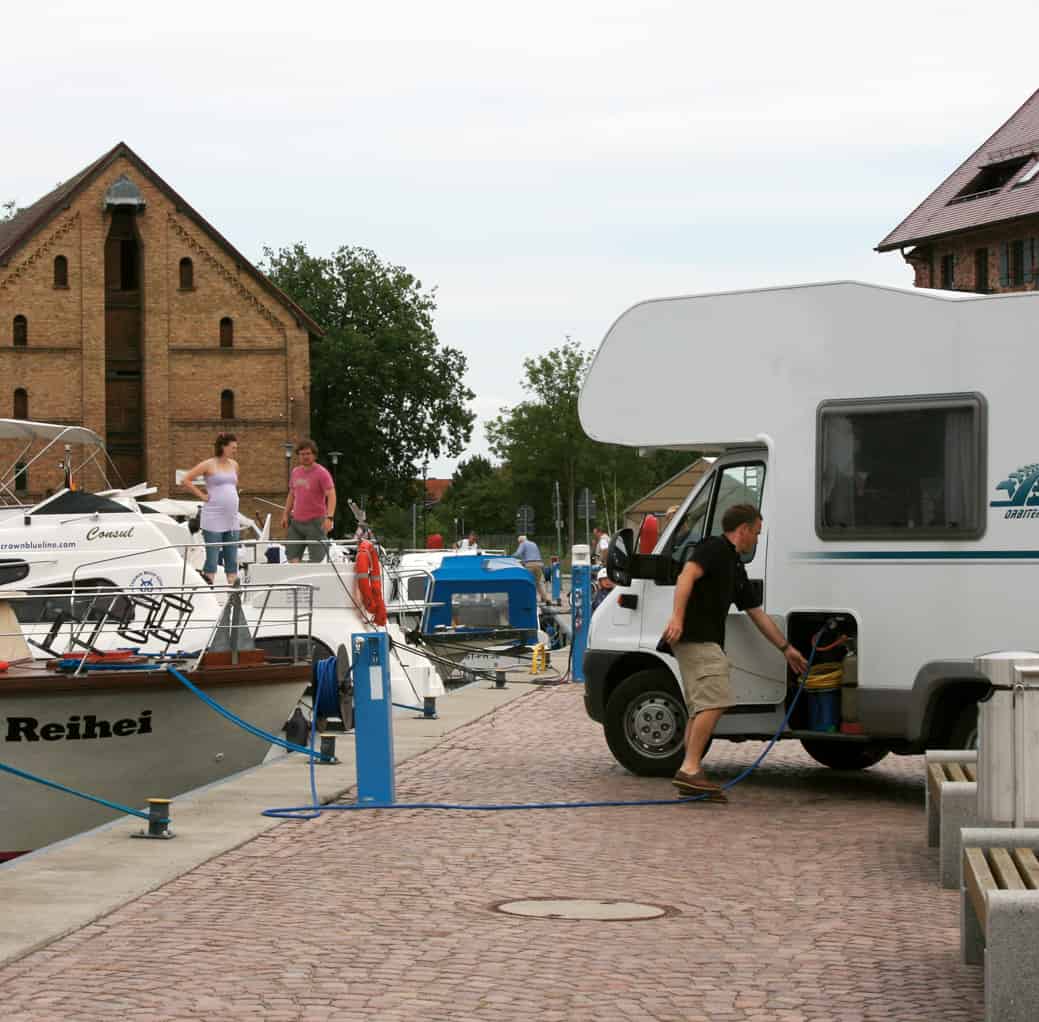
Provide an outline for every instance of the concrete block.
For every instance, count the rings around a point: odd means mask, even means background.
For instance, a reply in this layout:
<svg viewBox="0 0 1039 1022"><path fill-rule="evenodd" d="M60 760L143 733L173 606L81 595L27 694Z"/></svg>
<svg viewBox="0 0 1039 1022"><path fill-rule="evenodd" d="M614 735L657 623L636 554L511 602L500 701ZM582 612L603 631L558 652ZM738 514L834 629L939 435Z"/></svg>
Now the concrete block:
<svg viewBox="0 0 1039 1022"><path fill-rule="evenodd" d="M985 960L985 1022L1034 1022L1039 1011L1039 891L1004 891L989 894Z"/></svg>
<svg viewBox="0 0 1039 1022"><path fill-rule="evenodd" d="M977 782L947 782L941 787L939 814L939 883L942 888L955 889L959 884L962 852L961 833L963 828L976 827L980 821L977 817Z"/></svg>

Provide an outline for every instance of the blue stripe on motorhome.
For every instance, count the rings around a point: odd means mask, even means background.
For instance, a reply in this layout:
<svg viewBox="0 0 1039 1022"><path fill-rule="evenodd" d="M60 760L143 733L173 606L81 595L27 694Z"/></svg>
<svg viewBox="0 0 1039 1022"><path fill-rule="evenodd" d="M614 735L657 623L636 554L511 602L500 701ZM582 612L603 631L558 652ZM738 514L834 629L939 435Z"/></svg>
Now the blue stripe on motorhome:
<svg viewBox="0 0 1039 1022"><path fill-rule="evenodd" d="M822 562L829 561L989 561L1012 560L1039 560L1039 550L1005 550L927 551L914 550L910 551L847 551L825 552L797 552L792 555L793 559Z"/></svg>

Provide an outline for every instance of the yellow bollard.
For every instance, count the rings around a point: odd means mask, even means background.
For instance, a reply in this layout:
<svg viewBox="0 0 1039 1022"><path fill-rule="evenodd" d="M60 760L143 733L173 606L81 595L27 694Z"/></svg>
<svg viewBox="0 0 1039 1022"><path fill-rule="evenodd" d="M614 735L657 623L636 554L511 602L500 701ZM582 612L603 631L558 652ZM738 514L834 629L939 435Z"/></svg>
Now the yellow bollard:
<svg viewBox="0 0 1039 1022"><path fill-rule="evenodd" d="M544 643L540 643L533 646L530 674L537 674L547 670L547 662L546 649Z"/></svg>

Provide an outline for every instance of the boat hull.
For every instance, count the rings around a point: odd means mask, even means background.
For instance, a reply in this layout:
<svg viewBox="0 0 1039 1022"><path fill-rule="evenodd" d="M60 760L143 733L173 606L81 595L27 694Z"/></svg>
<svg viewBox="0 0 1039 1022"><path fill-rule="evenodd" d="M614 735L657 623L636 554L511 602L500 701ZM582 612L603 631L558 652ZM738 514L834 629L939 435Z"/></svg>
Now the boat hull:
<svg viewBox="0 0 1039 1022"><path fill-rule="evenodd" d="M0 679L0 761L18 769L133 808L145 808L148 797L172 797L262 763L271 745L229 722L165 671L89 673L78 678L54 676ZM120 812L0 771L0 859L30 851L117 818ZM310 664L209 668L188 677L222 706L256 726L277 734L310 678Z"/></svg>

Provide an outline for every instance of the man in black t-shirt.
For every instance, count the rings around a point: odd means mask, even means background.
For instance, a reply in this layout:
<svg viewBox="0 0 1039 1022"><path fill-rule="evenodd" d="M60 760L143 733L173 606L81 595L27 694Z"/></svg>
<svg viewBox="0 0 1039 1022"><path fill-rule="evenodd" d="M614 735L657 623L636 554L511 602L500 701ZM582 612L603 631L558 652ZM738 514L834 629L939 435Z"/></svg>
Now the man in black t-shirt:
<svg viewBox="0 0 1039 1022"><path fill-rule="evenodd" d="M734 704L729 675L729 664L724 652L725 625L731 603L747 613L764 637L783 653L790 667L800 675L808 665L800 652L792 647L761 607L760 600L749 581L741 557L754 551L762 526L762 517L754 505L744 504L728 507L722 518L723 535L706 539L692 548L676 584L673 613L663 635L678 659L689 716L685 734L685 758L673 782L682 794L708 794L714 801L727 801L720 785L708 779L701 768L701 758L721 715Z"/></svg>

